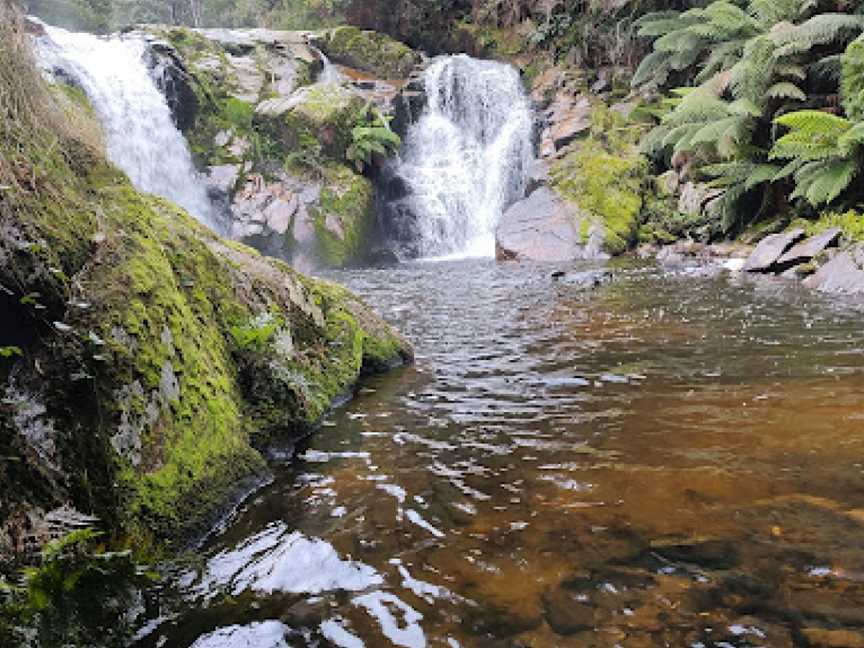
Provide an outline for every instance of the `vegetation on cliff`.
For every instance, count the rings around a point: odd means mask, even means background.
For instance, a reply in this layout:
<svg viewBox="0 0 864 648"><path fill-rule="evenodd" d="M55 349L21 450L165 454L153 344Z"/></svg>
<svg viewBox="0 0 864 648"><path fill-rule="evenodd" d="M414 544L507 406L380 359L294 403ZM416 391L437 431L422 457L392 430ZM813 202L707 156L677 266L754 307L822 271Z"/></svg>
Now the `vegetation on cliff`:
<svg viewBox="0 0 864 648"><path fill-rule="evenodd" d="M295 439L313 427L332 402L350 391L361 374L386 368L410 358L409 346L346 290L301 276L282 262L264 258L250 248L220 239L173 204L135 192L125 177L106 162L92 136L93 120L62 94L49 90L33 67L21 22L5 1L0 7L0 299L4 312L0 333L0 379L4 396L0 411L0 483L7 494L0 502L0 567L4 573L42 543L60 533L45 514L63 505L96 516L104 529L138 547L170 541L179 544L205 529L246 478L262 473L265 464L256 447Z"/></svg>

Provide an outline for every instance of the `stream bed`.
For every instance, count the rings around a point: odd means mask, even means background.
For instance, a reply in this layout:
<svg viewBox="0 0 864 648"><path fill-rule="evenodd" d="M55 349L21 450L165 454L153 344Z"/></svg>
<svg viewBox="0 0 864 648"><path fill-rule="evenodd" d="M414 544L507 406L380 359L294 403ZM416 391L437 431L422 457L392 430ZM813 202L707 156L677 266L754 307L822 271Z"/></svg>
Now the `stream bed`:
<svg viewBox="0 0 864 648"><path fill-rule="evenodd" d="M595 288L552 280L550 267L496 265L492 260L470 260L340 272L328 275L360 293L415 344L417 365L367 380L352 403L332 413L292 460L273 463L274 480L245 504L225 530L208 542L198 563L179 563L163 586L147 598L151 621L138 633L136 648L433 647L771 647L864 645L864 330L859 306L821 297L795 286L700 268L665 269L627 261L613 268L613 281Z"/></svg>

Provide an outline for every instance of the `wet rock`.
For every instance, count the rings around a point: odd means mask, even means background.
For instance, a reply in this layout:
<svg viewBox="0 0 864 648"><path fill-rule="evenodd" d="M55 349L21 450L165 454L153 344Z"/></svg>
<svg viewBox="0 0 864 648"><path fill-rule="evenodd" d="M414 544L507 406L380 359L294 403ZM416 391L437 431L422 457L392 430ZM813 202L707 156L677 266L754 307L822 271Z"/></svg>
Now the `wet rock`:
<svg viewBox="0 0 864 648"><path fill-rule="evenodd" d="M822 267L813 275L804 281L804 285L822 292L831 293L854 294L864 294L864 244L858 244L837 254L827 264Z"/></svg>
<svg viewBox="0 0 864 648"><path fill-rule="evenodd" d="M692 215L700 215L708 203L718 196L722 194L722 190L715 189L701 183L688 182L680 188L680 194L678 207L678 211L683 214Z"/></svg>
<svg viewBox="0 0 864 648"><path fill-rule="evenodd" d="M613 275L611 271L603 270L596 270L594 271L568 272L564 271L553 273L552 278L561 283L567 285L588 289L597 288L613 281Z"/></svg>
<svg viewBox="0 0 864 648"><path fill-rule="evenodd" d="M525 195L529 195L539 188L548 184L550 180L550 167L549 163L543 160L535 160L531 165L528 171L528 181Z"/></svg>
<svg viewBox="0 0 864 648"><path fill-rule="evenodd" d="M550 261L560 262L584 259L601 259L608 258L602 250L603 239L602 228L592 223L574 207L563 200L549 187L541 187L533 192L529 197L513 205L504 215L496 232L496 258L501 261L517 260Z"/></svg>
<svg viewBox="0 0 864 648"><path fill-rule="evenodd" d="M241 169L241 165L220 165L218 166L210 167L207 180L208 187L224 195L229 195L233 190L236 185L240 175Z"/></svg>
<svg viewBox="0 0 864 648"><path fill-rule="evenodd" d="M778 260L797 243L806 236L803 229L794 229L787 232L771 235L761 241L745 263L744 270L748 272L761 273L769 272L775 269Z"/></svg>
<svg viewBox="0 0 864 648"><path fill-rule="evenodd" d="M590 100L586 97L581 97L571 103L567 100L557 107L553 106L552 125L550 134L556 149L559 150L572 142L580 135L590 129L592 108Z"/></svg>
<svg viewBox="0 0 864 648"><path fill-rule="evenodd" d="M563 589L558 588L543 594L542 599L544 618L548 624L556 634L564 636L573 635L580 632L593 630L596 622L595 620L596 608L588 601L586 596Z"/></svg>
<svg viewBox="0 0 864 648"><path fill-rule="evenodd" d="M815 236L809 238L795 245L788 251L777 261L777 265L783 269L790 268L797 265L807 263L827 249L837 243L841 236L842 232L841 228L832 228Z"/></svg>

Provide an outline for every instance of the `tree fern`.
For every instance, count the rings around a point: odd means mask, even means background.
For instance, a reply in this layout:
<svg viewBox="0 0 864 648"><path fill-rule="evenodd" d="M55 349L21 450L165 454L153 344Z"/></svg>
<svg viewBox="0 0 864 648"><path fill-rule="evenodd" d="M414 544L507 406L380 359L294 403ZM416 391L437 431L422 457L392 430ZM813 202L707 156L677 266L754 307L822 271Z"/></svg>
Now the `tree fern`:
<svg viewBox="0 0 864 648"><path fill-rule="evenodd" d="M790 130L775 143L771 155L772 159L793 159L783 172L793 175L796 185L792 198L802 197L815 206L830 204L847 190L860 172L864 154L864 122L854 123L842 117L819 111L805 110L784 115L774 120L777 124Z"/></svg>
<svg viewBox="0 0 864 648"><path fill-rule="evenodd" d="M842 58L842 91L846 113L852 119L858 121L864 121L864 38L860 38L850 44Z"/></svg>

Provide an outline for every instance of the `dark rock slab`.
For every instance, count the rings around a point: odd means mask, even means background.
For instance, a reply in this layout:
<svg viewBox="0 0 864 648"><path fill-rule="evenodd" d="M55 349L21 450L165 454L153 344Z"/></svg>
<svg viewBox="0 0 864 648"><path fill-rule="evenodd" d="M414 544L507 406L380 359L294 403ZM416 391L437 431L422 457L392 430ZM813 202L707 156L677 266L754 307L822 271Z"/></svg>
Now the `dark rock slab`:
<svg viewBox="0 0 864 648"><path fill-rule="evenodd" d="M864 244L859 244L846 250L839 252L836 256L813 275L804 281L805 286L827 293L852 294L864 294Z"/></svg>
<svg viewBox="0 0 864 648"><path fill-rule="evenodd" d="M808 262L828 248L836 244L841 237L842 231L840 228L832 228L815 236L809 238L795 245L788 251L777 261L777 265L785 269L791 267Z"/></svg>
<svg viewBox="0 0 864 648"><path fill-rule="evenodd" d="M795 229L787 232L771 235L762 240L745 263L744 270L748 272L770 272L774 270L779 259L806 235L803 229Z"/></svg>
<svg viewBox="0 0 864 648"><path fill-rule="evenodd" d="M580 214L577 209L560 198L556 192L547 187L540 187L525 199L513 205L504 215L496 232L496 256L499 261L524 260L551 262L563 262L587 259L604 259L609 257L602 250L603 235L602 228L594 224L589 225L587 239L583 240L583 224L587 216Z"/></svg>

